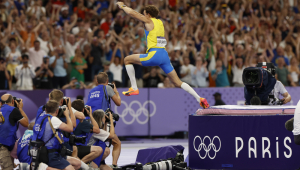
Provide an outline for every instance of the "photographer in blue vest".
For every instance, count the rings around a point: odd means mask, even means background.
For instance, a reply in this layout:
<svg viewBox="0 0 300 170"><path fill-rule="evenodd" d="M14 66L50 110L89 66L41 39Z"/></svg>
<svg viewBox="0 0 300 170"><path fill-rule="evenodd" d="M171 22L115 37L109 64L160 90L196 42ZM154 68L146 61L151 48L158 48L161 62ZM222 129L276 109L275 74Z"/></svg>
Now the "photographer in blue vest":
<svg viewBox="0 0 300 170"><path fill-rule="evenodd" d="M97 76L97 86L92 89L89 93L88 98L86 105L91 106L92 110L94 111L100 109L105 110L111 107L110 102L110 98L116 104L114 105L120 106L121 104L121 99L117 90L116 86L113 84L109 85L108 80L108 75L104 72L100 72ZM119 158L121 150L121 142L116 134L113 140L112 138L112 143L113 147L112 156L113 159L112 164L113 167L118 167L117 162Z"/></svg>
<svg viewBox="0 0 300 170"><path fill-rule="evenodd" d="M45 155L45 157L48 156L48 166L44 163L40 163L38 169L41 170L45 170L49 167L59 169L70 170L79 169L81 166L81 162L80 160L70 156L66 156L62 153L66 153L65 148L63 144L62 136L61 132L56 130L64 131L69 133L73 132L73 125L71 120L69 116L69 111L66 107L63 113L66 118L66 123L64 123L57 117L59 110L59 103L54 100L49 100L45 106L45 110L46 114L43 114L37 119L33 129L33 134L32 141L40 141L44 142L48 155Z"/></svg>
<svg viewBox="0 0 300 170"><path fill-rule="evenodd" d="M64 98L64 94L61 90L55 89L49 93L49 100L53 100L59 103L60 106L63 106L65 103L70 113L69 116L72 122L74 129L76 126L76 119L75 114L78 114L72 111L74 110L71 107L71 101L69 97L68 98ZM69 143L69 139L70 133L65 132L61 132L63 133L64 144L69 150L73 151L74 147L70 146ZM37 112L36 120L38 120L41 115L42 117L45 113L45 105L41 106L40 106ZM63 115L63 117L58 117L59 119L65 123L66 123L66 119Z"/></svg>
<svg viewBox="0 0 300 170"><path fill-rule="evenodd" d="M23 110L23 104L22 99L18 102L14 100L12 95L8 94L5 94L1 96L1 108L2 116L0 126L0 166L2 170L12 170L14 165L10 155L10 151L12 150L17 139L16 132L18 129L18 124L20 123L23 127L28 127L29 122L27 116ZM14 107L15 103L16 103L18 107Z"/></svg>
<svg viewBox="0 0 300 170"><path fill-rule="evenodd" d="M78 127L74 128L73 135L75 136L70 137L70 142L74 143L74 145L76 145L78 153L78 157L82 162L87 163L91 162L92 161L101 155L103 155L104 150L99 146L87 146L88 140L89 135L101 133L97 123L93 117L92 115L92 111L90 106L84 105L84 101L80 99L79 99L72 101L72 109L74 109L74 112L78 112L84 114L84 118L77 118L76 121L77 126Z"/></svg>

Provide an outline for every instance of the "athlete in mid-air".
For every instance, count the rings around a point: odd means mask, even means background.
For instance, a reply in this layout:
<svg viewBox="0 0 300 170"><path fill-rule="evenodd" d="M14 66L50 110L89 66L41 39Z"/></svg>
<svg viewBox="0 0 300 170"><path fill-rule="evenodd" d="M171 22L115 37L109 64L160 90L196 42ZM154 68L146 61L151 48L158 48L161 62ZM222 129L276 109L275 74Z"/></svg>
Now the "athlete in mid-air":
<svg viewBox="0 0 300 170"><path fill-rule="evenodd" d="M206 99L201 97L186 83L181 81L178 76L171 64L167 51L165 49L167 42L164 36L164 26L161 20L157 19L156 18L159 12L158 8L152 5L147 6L144 8L143 15L126 6L123 2L117 2L118 7L123 10L127 14L132 17L144 23L146 39L147 41L147 49L146 54L135 54L128 56L124 59L125 66L129 77L131 82L131 88L127 91L122 93L127 96L136 95L140 94L137 87L134 68L132 64L138 64L144 66L159 66L167 75L172 82L176 87L180 87L192 95L204 109L210 107Z"/></svg>

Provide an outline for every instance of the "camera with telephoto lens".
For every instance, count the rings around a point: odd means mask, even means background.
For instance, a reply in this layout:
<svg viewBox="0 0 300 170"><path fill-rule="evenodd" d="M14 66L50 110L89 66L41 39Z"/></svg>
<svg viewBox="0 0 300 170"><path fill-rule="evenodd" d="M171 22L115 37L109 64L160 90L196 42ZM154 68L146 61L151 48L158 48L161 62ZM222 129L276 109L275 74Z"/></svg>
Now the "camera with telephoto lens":
<svg viewBox="0 0 300 170"><path fill-rule="evenodd" d="M114 84L110 83L107 84L114 89Z"/></svg>
<svg viewBox="0 0 300 170"><path fill-rule="evenodd" d="M69 140L69 144L72 146L77 144L75 143L80 143L85 144L86 141L86 137L78 137L74 135L70 135Z"/></svg>
<svg viewBox="0 0 300 170"><path fill-rule="evenodd" d="M89 113L88 112L91 112L91 111L88 105L86 105L84 106L84 110L83 112L85 117L86 116L86 117L89 116ZM88 111L88 112L87 111Z"/></svg>
<svg viewBox="0 0 300 170"><path fill-rule="evenodd" d="M60 118L61 118L65 117L64 112L66 110L67 106L65 105L64 105L60 107L58 113L57 117Z"/></svg>
<svg viewBox="0 0 300 170"><path fill-rule="evenodd" d="M106 117L106 122L110 123L108 122L110 122L109 115L109 111L111 113L114 120L117 121L119 120L119 115L114 113L110 108L107 108L105 112L106 116L109 116L107 117L109 118Z"/></svg>
<svg viewBox="0 0 300 170"><path fill-rule="evenodd" d="M17 103L16 102L20 103L21 99L22 98L13 97L13 99L15 102L14 103L14 107L18 107Z"/></svg>
<svg viewBox="0 0 300 170"><path fill-rule="evenodd" d="M63 97L63 104L61 105L68 105L69 101L70 102L68 97Z"/></svg>
<svg viewBox="0 0 300 170"><path fill-rule="evenodd" d="M72 151L66 148L66 146L62 145L62 147L60 151L60 155L63 157L70 156L72 155Z"/></svg>

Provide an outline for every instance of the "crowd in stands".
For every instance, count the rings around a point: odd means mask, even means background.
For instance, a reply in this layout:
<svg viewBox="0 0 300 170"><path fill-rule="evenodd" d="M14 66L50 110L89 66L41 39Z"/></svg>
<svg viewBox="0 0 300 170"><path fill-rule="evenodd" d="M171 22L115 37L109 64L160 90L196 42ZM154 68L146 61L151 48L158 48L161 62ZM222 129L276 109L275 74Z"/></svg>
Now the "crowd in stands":
<svg viewBox="0 0 300 170"><path fill-rule="evenodd" d="M131 18L118 8L115 0L8 0L0 2L0 56L0 89L14 89L23 90L59 88L64 89L92 88L96 85L94 77L102 70L108 73L110 82L114 82L117 87L129 87L130 83L123 62L125 57L131 54L142 54L146 52L146 41L142 23ZM244 67L255 66L259 62L272 62L277 66L276 77L286 86L299 86L299 72L300 19L300 3L296 0L124 0L125 4L137 11L141 12L144 6L150 4L159 7L159 18L164 22L165 36L168 43L166 47L172 64L180 79L194 87L216 87L243 86L242 75ZM156 67L150 68L135 65L136 76L138 87L151 87L170 88L174 86L161 69Z"/></svg>

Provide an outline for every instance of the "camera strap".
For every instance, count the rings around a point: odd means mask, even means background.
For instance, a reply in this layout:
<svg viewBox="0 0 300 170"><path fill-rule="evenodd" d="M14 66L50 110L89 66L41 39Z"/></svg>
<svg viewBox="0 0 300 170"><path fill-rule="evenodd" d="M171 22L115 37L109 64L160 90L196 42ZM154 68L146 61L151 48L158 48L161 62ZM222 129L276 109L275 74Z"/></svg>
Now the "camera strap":
<svg viewBox="0 0 300 170"><path fill-rule="evenodd" d="M62 137L61 139L57 134L55 129L54 129L50 119L50 117L48 117L48 120L51 128L54 136L58 139L59 143L62 144L64 142Z"/></svg>
<svg viewBox="0 0 300 170"><path fill-rule="evenodd" d="M110 103L110 98L108 98L108 95L107 97L105 86L103 84L103 89L105 96L105 97L109 104L108 108L110 108L111 104Z"/></svg>

